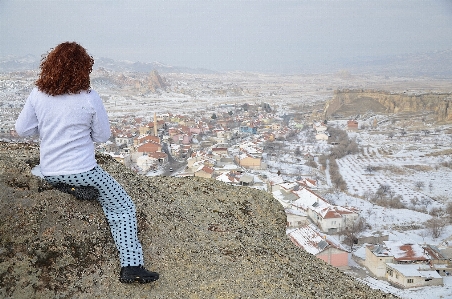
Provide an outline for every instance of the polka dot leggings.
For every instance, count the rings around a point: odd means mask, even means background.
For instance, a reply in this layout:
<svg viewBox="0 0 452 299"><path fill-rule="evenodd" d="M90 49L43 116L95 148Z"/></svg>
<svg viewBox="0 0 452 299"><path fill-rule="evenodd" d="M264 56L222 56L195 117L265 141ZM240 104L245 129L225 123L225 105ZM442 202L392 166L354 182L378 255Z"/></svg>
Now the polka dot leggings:
<svg viewBox="0 0 452 299"><path fill-rule="evenodd" d="M110 227L116 246L119 251L121 266L132 266L143 265L143 255L142 248L137 236L137 230L136 211L135 206L130 197L119 183L99 166L97 166L89 171L77 174L52 176L44 176L45 180L52 184L65 183L74 186L92 186L98 189L100 194L98 199L102 207Z"/></svg>

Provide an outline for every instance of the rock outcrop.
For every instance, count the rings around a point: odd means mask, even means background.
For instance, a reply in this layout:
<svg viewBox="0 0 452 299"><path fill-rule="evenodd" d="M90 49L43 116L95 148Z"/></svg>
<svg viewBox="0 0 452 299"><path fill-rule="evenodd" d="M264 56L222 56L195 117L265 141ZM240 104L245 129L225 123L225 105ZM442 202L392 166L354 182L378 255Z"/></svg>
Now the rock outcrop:
<svg viewBox="0 0 452 299"><path fill-rule="evenodd" d="M246 187L234 187L212 180L195 178L149 177L137 175L107 156L97 155L98 163L120 182L134 199L137 207L139 231L145 254L146 267L161 274L159 281L148 284L121 284L118 280L119 265L118 256L101 208L97 202L79 201L70 195L57 191L38 177L31 174L31 170L39 161L38 149L32 145L0 143L0 298L236 298L395 298L377 290L373 290L293 245L285 235L286 216L281 206L269 194Z"/></svg>
<svg viewBox="0 0 452 299"><path fill-rule="evenodd" d="M154 70L150 73L149 78L149 84L148 86L150 91L152 92L156 92L156 90L160 89L164 89L167 85L167 84L162 78L156 70Z"/></svg>
<svg viewBox="0 0 452 299"><path fill-rule="evenodd" d="M392 93L383 91L367 90L340 90L335 91L333 99L328 103L325 109L325 114L327 118L336 115L348 117L353 115L365 113L371 109L374 113L409 113L430 112L434 114L436 121L443 122L448 122L452 121L452 93L428 93L420 94L398 93Z"/></svg>

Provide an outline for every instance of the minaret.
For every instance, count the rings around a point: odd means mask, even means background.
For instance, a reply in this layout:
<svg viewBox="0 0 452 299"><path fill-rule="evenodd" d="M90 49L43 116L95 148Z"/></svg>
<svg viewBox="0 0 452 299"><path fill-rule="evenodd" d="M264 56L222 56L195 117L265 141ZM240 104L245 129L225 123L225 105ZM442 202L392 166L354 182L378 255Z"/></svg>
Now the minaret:
<svg viewBox="0 0 452 299"><path fill-rule="evenodd" d="M154 112L154 136L158 136L157 127L157 121L156 112Z"/></svg>

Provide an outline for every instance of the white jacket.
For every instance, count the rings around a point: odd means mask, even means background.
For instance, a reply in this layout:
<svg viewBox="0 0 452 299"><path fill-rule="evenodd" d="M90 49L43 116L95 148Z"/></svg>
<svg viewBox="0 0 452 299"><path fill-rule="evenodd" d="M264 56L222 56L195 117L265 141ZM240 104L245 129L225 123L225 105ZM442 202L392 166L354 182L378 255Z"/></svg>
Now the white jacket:
<svg viewBox="0 0 452 299"><path fill-rule="evenodd" d="M94 142L106 142L110 136L110 127L108 117L102 101L97 92L93 91L88 92L84 91L78 94L67 94L55 96L48 95L34 88L27 99L24 107L16 121L15 127L18 134L23 137L39 134L40 140L40 164L42 175L49 176L80 173L90 170L96 166Z"/></svg>

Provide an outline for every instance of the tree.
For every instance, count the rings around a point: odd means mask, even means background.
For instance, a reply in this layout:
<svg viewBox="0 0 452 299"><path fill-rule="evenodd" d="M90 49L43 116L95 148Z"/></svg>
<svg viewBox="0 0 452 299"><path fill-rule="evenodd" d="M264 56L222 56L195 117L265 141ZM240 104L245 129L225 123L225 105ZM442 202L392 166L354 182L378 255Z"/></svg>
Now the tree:
<svg viewBox="0 0 452 299"><path fill-rule="evenodd" d="M370 190L366 190L363 195L363 196L366 201L370 201L370 200L373 196L373 194Z"/></svg>
<svg viewBox="0 0 452 299"><path fill-rule="evenodd" d="M294 155L297 156L301 156L302 153L299 146L297 147L296 148L294 152Z"/></svg>
<svg viewBox="0 0 452 299"><path fill-rule="evenodd" d="M375 171L376 167L372 165L367 165L364 170L370 174L371 174Z"/></svg>
<svg viewBox="0 0 452 299"><path fill-rule="evenodd" d="M446 207L446 213L448 214L449 222L450 223L452 223L452 202L449 202Z"/></svg>
<svg viewBox="0 0 452 299"><path fill-rule="evenodd" d="M231 117L233 115L233 111L228 111L228 113Z"/></svg>
<svg viewBox="0 0 452 299"><path fill-rule="evenodd" d="M216 119L217 117L216 113L214 113L211 115L211 119Z"/></svg>
<svg viewBox="0 0 452 299"><path fill-rule="evenodd" d="M385 184L381 184L379 188L383 194L388 194L388 193L391 189L390 185Z"/></svg>
<svg viewBox="0 0 452 299"><path fill-rule="evenodd" d="M403 127L400 132L401 136L405 136L407 133Z"/></svg>
<svg viewBox="0 0 452 299"><path fill-rule="evenodd" d="M360 217L360 218L353 223L353 224L348 226L343 230L339 233L344 237L344 243L350 247L350 250L353 250L353 245L358 243L358 237L362 234L360 233L364 232L368 225L365 220L364 218Z"/></svg>
<svg viewBox="0 0 452 299"><path fill-rule="evenodd" d="M439 237L441 235L445 228L446 224L446 222L444 218L437 217L433 217L425 222L425 225L426 227L430 232L435 239Z"/></svg>
<svg viewBox="0 0 452 299"><path fill-rule="evenodd" d="M418 191L422 189L425 185L426 184L422 181L416 181L414 184Z"/></svg>
<svg viewBox="0 0 452 299"><path fill-rule="evenodd" d="M422 133L426 136L431 133L429 132L431 131L424 129L426 130L422 130Z"/></svg>

